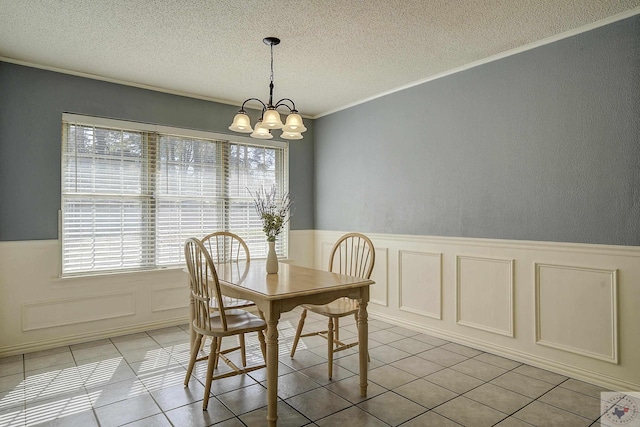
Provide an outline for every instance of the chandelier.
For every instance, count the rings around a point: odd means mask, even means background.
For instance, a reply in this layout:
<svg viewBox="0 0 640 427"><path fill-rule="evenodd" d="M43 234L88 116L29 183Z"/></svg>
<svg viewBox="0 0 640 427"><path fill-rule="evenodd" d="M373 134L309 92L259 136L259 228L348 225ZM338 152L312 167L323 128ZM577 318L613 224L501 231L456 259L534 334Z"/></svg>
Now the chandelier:
<svg viewBox="0 0 640 427"><path fill-rule="evenodd" d="M277 129L282 129L281 138L291 140L303 139L301 133L307 130L300 115L295 107L295 103L290 98L284 98L273 104L274 73L273 72L273 46L280 44L280 39L273 37L263 38L263 42L270 47L271 53L271 71L269 89L269 99L267 104L257 98L250 98L244 101L241 108L235 116L229 129L236 132L245 133L251 133L250 137L261 139L269 139L274 138L270 130ZM245 104L250 101L256 101L263 105L261 118L260 118L253 129L252 129L249 117L244 109ZM281 107L286 107L289 111L285 124L282 123L280 116L277 109Z"/></svg>

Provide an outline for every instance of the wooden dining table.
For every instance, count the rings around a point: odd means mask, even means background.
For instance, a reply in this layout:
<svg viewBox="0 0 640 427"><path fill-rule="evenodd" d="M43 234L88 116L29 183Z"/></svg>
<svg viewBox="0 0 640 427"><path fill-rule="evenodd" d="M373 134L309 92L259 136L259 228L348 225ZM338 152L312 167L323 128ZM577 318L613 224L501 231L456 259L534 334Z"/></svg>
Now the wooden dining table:
<svg viewBox="0 0 640 427"><path fill-rule="evenodd" d="M368 322L367 305L369 301L369 286L375 283L371 280L303 267L280 262L277 274L267 274L265 260L253 260L247 263L241 262L217 264L216 268L222 292L226 296L253 301L262 312L267 324L266 342L267 396L268 409L267 420L269 426L277 426L278 357L278 322L282 313L289 311L302 304L325 304L341 297L353 298L359 302L358 324L360 392L362 397L367 395L368 339Z"/></svg>

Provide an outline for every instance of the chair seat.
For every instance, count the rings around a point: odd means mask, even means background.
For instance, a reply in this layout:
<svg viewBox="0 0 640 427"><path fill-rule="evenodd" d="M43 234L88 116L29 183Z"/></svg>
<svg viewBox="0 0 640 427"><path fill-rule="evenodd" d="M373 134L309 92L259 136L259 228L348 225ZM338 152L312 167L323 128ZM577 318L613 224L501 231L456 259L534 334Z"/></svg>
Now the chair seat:
<svg viewBox="0 0 640 427"><path fill-rule="evenodd" d="M202 334L212 336L226 336L235 335L239 333L246 333L266 329L266 322L258 316L244 310L236 309L231 310L226 310L227 331L225 331L222 324L221 319L218 312L212 314L210 318L211 320L211 330L206 330L198 327L194 321L193 327L196 331Z"/></svg>
<svg viewBox="0 0 640 427"><path fill-rule="evenodd" d="M332 317L342 317L357 313L359 311L359 307L357 301L350 298L340 298L325 305L303 305L304 308L315 313Z"/></svg>

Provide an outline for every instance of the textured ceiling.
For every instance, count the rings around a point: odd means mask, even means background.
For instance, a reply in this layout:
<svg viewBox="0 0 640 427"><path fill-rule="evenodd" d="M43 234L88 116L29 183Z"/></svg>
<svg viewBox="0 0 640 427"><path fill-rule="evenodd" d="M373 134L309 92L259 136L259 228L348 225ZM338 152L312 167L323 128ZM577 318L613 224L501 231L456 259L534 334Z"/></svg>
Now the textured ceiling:
<svg viewBox="0 0 640 427"><path fill-rule="evenodd" d="M640 13L640 0L321 0L218 0L0 0L0 56L6 60L73 72L205 98L238 105L248 97L268 98L269 66L269 48L261 42L267 35L283 39L274 49L275 98L291 97L303 115L316 117L513 49L603 21Z"/></svg>

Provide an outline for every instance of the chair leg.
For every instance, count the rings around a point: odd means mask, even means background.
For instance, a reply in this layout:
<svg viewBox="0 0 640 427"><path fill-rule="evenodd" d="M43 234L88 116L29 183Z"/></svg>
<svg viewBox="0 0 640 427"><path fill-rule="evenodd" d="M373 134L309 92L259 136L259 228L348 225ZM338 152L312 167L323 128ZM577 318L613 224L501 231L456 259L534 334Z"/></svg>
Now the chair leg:
<svg viewBox="0 0 640 427"><path fill-rule="evenodd" d="M210 353L208 358L208 362L205 388L203 404L203 411L207 411L208 404L211 386L213 375L214 364L217 359L217 354L218 342L220 339L214 337L211 344L210 349Z"/></svg>
<svg viewBox="0 0 640 427"><path fill-rule="evenodd" d="M262 330L258 331L258 337L260 344L261 351L263 356L263 359L265 362L266 365L266 344L264 334Z"/></svg>
<svg viewBox="0 0 640 427"><path fill-rule="evenodd" d="M184 386L187 387L197 358L198 353L202 340L202 335L198 334L194 343L193 348L191 352L190 359L186 375L184 383Z"/></svg>
<svg viewBox="0 0 640 427"><path fill-rule="evenodd" d="M245 339L245 335L243 334L238 335L239 340L243 367L246 368L247 364L246 352Z"/></svg>
<svg viewBox="0 0 640 427"><path fill-rule="evenodd" d="M329 316L328 327L327 337L328 349L328 377L331 381L332 378L333 364L334 336L334 327L333 318Z"/></svg>
<svg viewBox="0 0 640 427"><path fill-rule="evenodd" d="M335 318L335 322L334 337L335 341L339 341L340 340L339 333L339 318L337 317Z"/></svg>
<svg viewBox="0 0 640 427"><path fill-rule="evenodd" d="M291 352L290 357L293 358L302 332L305 320L307 314L307 310L303 309L298 325Z"/></svg>
<svg viewBox="0 0 640 427"><path fill-rule="evenodd" d="M219 361L219 355L221 350L222 338L223 337L218 337L220 338L212 338L212 344L213 346L214 342L216 343L215 347L211 347L215 349L214 354L214 366L213 364L214 369L217 369Z"/></svg>

